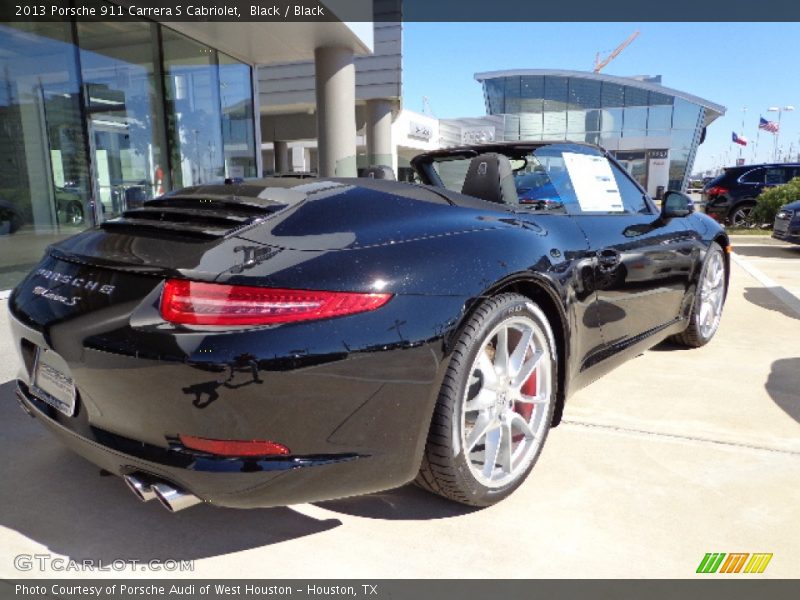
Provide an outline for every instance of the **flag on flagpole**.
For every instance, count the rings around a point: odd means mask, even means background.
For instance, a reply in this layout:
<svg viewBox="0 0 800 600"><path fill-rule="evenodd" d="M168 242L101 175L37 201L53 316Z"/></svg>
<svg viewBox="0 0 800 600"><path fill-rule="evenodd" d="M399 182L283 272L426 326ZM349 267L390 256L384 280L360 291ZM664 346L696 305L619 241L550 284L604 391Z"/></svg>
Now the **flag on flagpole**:
<svg viewBox="0 0 800 600"><path fill-rule="evenodd" d="M760 116L760 120L758 128L772 133L778 133L779 129L779 125L775 122L767 120Z"/></svg>
<svg viewBox="0 0 800 600"><path fill-rule="evenodd" d="M743 136L739 136L734 132L732 132L732 142L738 144L742 146L746 146L748 144L748 140Z"/></svg>

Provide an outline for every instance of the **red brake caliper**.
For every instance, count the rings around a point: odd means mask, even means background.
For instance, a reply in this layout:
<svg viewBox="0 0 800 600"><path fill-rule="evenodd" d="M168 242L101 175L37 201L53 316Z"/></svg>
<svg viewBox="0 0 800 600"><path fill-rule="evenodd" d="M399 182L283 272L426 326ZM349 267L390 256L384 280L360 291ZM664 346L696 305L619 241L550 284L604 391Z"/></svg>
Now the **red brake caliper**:
<svg viewBox="0 0 800 600"><path fill-rule="evenodd" d="M526 396L535 396L537 391L537 370L534 370L530 377L526 380L521 389L522 393ZM526 422L530 421L533 411L534 405L530 403L515 402L514 411L520 415ZM513 441L516 442L521 441L524 437L523 433L512 436Z"/></svg>

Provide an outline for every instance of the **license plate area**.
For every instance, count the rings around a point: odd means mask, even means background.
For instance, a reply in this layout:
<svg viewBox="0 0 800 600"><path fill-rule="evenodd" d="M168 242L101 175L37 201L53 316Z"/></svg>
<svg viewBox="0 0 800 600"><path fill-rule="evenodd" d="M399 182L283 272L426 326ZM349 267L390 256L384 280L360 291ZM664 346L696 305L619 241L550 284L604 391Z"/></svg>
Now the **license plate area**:
<svg viewBox="0 0 800 600"><path fill-rule="evenodd" d="M776 219L774 223L774 230L780 232L785 232L788 228L789 220L780 219Z"/></svg>
<svg viewBox="0 0 800 600"><path fill-rule="evenodd" d="M69 368L65 361L55 352L42 348L38 348L36 354L34 365L32 384L30 390L33 395L67 416L74 416L76 407L76 392L74 382L70 374Z"/></svg>

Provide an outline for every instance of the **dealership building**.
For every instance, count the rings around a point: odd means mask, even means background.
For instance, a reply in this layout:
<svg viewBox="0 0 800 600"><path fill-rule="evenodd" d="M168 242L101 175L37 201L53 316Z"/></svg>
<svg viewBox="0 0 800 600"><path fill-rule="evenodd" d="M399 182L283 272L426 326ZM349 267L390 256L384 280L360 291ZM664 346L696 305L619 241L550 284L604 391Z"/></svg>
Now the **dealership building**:
<svg viewBox="0 0 800 600"><path fill-rule="evenodd" d="M257 65L308 61L315 91L313 125L319 144L319 167L322 174L355 175L355 59L374 52L374 26L372 22L160 22L134 19L109 22L76 20L0 23L0 298L39 260L48 245L102 221L167 190L234 177L256 177L263 171L260 133L261 97ZM324 3L335 14L338 0L328 0ZM102 0L93 0L97 8L110 5Z"/></svg>
<svg viewBox="0 0 800 600"><path fill-rule="evenodd" d="M609 149L655 197L661 189L684 187L705 128L726 109L695 96L663 87L657 78L628 78L569 71L543 70L502 71L475 75L484 92L487 114L463 119L441 119L405 109L402 104L402 27L397 14L380 13L381 3L369 4L374 22L159 22L145 19L110 22L83 21L0 23L0 299L38 262L47 245L95 225L164 192L178 187L279 172L307 171L322 175L353 176L369 165L391 165L400 179L411 180L410 159L420 152L447 146L493 141L556 139L598 143ZM327 0L328 7L351 0Z"/></svg>
<svg viewBox="0 0 800 600"><path fill-rule="evenodd" d="M456 143L459 130L462 142L474 140L565 140L598 144L610 151L654 198L667 189L685 189L698 146L704 138L706 126L725 113L725 107L684 92L662 86L660 77L623 77L587 72L540 69L525 69L477 73L474 78L482 85L487 115L485 119L452 120L447 128L451 133L445 143Z"/></svg>

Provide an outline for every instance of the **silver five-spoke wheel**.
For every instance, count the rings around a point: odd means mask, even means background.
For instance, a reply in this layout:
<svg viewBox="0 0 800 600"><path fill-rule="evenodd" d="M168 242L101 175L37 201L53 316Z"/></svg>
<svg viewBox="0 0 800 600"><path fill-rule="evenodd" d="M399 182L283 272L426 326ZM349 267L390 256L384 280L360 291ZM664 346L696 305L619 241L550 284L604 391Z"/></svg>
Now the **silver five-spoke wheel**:
<svg viewBox="0 0 800 600"><path fill-rule="evenodd" d="M542 440L542 430L550 399L551 361L544 333L531 318L515 317L499 323L487 337L474 362L464 397L462 416L462 443L472 472L476 479L488 487L497 487L505 485L526 471Z"/></svg>
<svg viewBox="0 0 800 600"><path fill-rule="evenodd" d="M713 251L709 256L699 287L699 310L697 311L698 327L703 338L711 339L719 326L725 295L725 268L722 253Z"/></svg>
<svg viewBox="0 0 800 600"><path fill-rule="evenodd" d="M475 506L489 506L509 495L523 483L540 454L552 422L558 396L558 348L552 328L543 310L529 298L515 293L505 293L484 301L464 324L459 338L451 352L451 359L439 394L417 483L424 488L453 500Z"/></svg>

